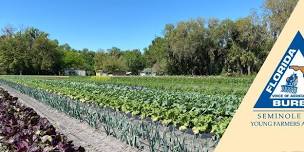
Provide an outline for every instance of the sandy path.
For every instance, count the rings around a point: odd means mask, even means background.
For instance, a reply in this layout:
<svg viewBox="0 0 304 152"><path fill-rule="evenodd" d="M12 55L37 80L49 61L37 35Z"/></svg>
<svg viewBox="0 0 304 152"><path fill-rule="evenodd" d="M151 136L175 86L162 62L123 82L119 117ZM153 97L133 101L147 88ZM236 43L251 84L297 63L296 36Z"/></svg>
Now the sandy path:
<svg viewBox="0 0 304 152"><path fill-rule="evenodd" d="M91 152L133 152L138 151L137 149L119 141L119 140L111 136L107 136L106 133L94 129L87 124L86 123L82 123L78 120L70 117L65 114L54 109L26 95L20 93L14 89L4 85L1 85L1 87L9 92L13 96L18 97L20 102L21 102L27 106L33 108L40 116L45 117L52 123L57 130L67 136L69 140L73 140L75 145L79 145L85 147L86 151Z"/></svg>

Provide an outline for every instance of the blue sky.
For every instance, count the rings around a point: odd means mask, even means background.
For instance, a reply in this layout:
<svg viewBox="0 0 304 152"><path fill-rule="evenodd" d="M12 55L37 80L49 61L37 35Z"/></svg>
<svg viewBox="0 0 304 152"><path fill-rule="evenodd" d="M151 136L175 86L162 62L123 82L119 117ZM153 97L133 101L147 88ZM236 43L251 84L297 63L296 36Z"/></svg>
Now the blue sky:
<svg viewBox="0 0 304 152"><path fill-rule="evenodd" d="M215 17L221 19L229 18L234 19L247 16L251 13L253 9L260 9L264 0L231 0L227 1L221 0L132 0L2 0L0 7L0 28L9 24L18 28L31 26L36 27L50 34L50 38L54 39L58 39L61 44L68 43L72 47L76 49L88 48L93 50L110 48L114 46L124 49L141 49L148 46L153 39L157 36L161 36L166 23L176 23L182 20L186 20L199 17L208 18Z"/></svg>

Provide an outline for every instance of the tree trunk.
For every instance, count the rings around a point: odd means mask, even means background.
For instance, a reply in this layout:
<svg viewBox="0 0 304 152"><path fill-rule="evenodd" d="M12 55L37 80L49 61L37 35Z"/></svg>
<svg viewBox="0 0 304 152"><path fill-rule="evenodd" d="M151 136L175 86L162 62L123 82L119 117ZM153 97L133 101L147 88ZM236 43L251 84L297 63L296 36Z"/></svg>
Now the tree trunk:
<svg viewBox="0 0 304 152"><path fill-rule="evenodd" d="M251 67L250 64L247 68L248 75L251 75Z"/></svg>
<svg viewBox="0 0 304 152"><path fill-rule="evenodd" d="M240 72L242 76L244 72L243 73L243 69L240 65Z"/></svg>
<svg viewBox="0 0 304 152"><path fill-rule="evenodd" d="M239 60L238 62L238 66L241 74L245 73L243 72L243 68Z"/></svg>

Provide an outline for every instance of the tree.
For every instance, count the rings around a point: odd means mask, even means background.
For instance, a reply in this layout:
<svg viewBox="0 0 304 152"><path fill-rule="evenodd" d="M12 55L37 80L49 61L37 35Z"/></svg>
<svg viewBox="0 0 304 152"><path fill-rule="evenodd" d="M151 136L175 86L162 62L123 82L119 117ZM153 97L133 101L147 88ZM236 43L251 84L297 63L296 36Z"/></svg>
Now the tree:
<svg viewBox="0 0 304 152"><path fill-rule="evenodd" d="M83 69L84 69L84 60L79 52L74 50L66 50L65 52L64 50L63 59L63 64L64 66L62 67L66 68Z"/></svg>
<svg viewBox="0 0 304 152"><path fill-rule="evenodd" d="M111 73L116 72L126 71L127 70L127 66L126 66L125 62L122 57L118 57L118 58L115 56L108 55L106 56L108 57L104 58L103 65L103 70L107 71Z"/></svg>
<svg viewBox="0 0 304 152"><path fill-rule="evenodd" d="M88 72L89 75L93 74L94 68L94 60L95 52L89 50L85 48L85 50L84 48L81 52L80 50L80 55L83 60L83 65L84 69Z"/></svg>
<svg viewBox="0 0 304 152"><path fill-rule="evenodd" d="M213 18L208 20L208 27L206 39L208 44L207 43L206 50L208 50L208 55L210 59L209 67L208 70L210 74L220 74L222 71L224 64L226 54L225 45L223 45L223 41L225 41L224 36L224 35L221 30L221 21L215 18Z"/></svg>
<svg viewBox="0 0 304 152"><path fill-rule="evenodd" d="M59 61L60 55L58 50L57 49L57 43L54 41L49 40L45 35L41 35L43 36L39 36L35 41L33 45L33 50L32 50L36 57L31 59L31 62L35 70L36 69L37 70L37 74L54 74L59 72L59 69L57 68L57 64Z"/></svg>
<svg viewBox="0 0 304 152"><path fill-rule="evenodd" d="M205 34L206 36L206 30L204 27L204 22L201 18L196 20L191 20L187 22L179 22L175 27L171 25L167 25L165 29L165 39L167 43L168 71L171 74L209 74L209 67L210 59L208 55L208 50L205 49L206 45L206 39Z"/></svg>
<svg viewBox="0 0 304 152"><path fill-rule="evenodd" d="M250 74L254 71L258 71L265 58L265 47L268 42L267 27L259 24L259 22L255 20L255 16L247 16L249 17L239 19L232 24L230 24L231 30L230 28L231 35L227 49L227 56L225 59L225 68L227 72L231 72L243 74Z"/></svg>
<svg viewBox="0 0 304 152"><path fill-rule="evenodd" d="M6 37L10 37L14 35L16 30L12 25L9 25L5 26L5 27L1 29L2 33L3 36Z"/></svg>
<svg viewBox="0 0 304 152"><path fill-rule="evenodd" d="M43 32L38 29L34 28L28 28L23 31L13 32L9 32L9 30L4 30L6 34L1 36L0 53L1 62L0 64L2 73L13 74L54 74L58 72L58 60L59 53L57 49L57 45L58 45L55 41L49 40L47 33Z"/></svg>
<svg viewBox="0 0 304 152"><path fill-rule="evenodd" d="M146 66L148 67L152 67L153 71L155 71L158 73L166 73L167 71L167 44L164 38L160 37L156 37L149 46L149 47L144 50L144 55L146 62Z"/></svg>
<svg viewBox="0 0 304 152"><path fill-rule="evenodd" d="M271 35L276 39L279 35L280 33L287 21L292 12L298 1L299 0L266 0L264 3L264 7L266 15L266 23L267 21L270 27Z"/></svg>
<svg viewBox="0 0 304 152"><path fill-rule="evenodd" d="M143 70L145 66L145 60L143 56L139 50L138 49L134 49L136 50L128 51L124 52L123 57L125 61L128 68L128 70L132 72L132 74L138 75L140 70Z"/></svg>
<svg viewBox="0 0 304 152"><path fill-rule="evenodd" d="M114 47L111 49L107 50L107 52L102 51L98 51L95 55L94 59L95 65L95 70L103 70L111 73L116 72L126 71L127 70L127 66L124 59L122 55L123 54L120 49Z"/></svg>
<svg viewBox="0 0 304 152"><path fill-rule="evenodd" d="M152 67L155 63L159 63L160 62L166 58L166 44L167 46L165 39L161 37L156 37L149 46L144 52L144 55L147 61L147 66Z"/></svg>
<svg viewBox="0 0 304 152"><path fill-rule="evenodd" d="M105 67L103 67L104 65L104 61L107 55L103 50L100 50L96 52L94 58L94 67L95 71L100 70L101 70Z"/></svg>
<svg viewBox="0 0 304 152"><path fill-rule="evenodd" d="M2 35L0 39L0 66L1 74L10 74L12 71L11 64L19 64L15 62L17 61L15 59L14 61L14 57L13 53L17 51L15 51L15 46L17 45L16 41L13 37L6 35Z"/></svg>

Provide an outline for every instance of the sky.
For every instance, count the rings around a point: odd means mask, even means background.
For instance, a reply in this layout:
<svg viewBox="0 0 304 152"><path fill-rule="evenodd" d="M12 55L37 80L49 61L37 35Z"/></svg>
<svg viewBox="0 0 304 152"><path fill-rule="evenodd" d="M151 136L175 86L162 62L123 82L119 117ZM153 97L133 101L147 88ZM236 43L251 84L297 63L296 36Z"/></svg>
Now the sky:
<svg viewBox="0 0 304 152"><path fill-rule="evenodd" d="M0 7L0 28L11 25L17 28L35 27L50 34L50 39L57 39L61 44L68 43L72 48L79 49L88 48L92 50L105 49L116 47L123 49L142 49L148 46L155 37L162 36L164 27L167 23L175 24L180 21L194 19L201 17L206 19L211 18L215 18L224 19L229 18L234 20L238 18L247 16L255 9L261 9L264 0L186 0L1 0Z"/></svg>

